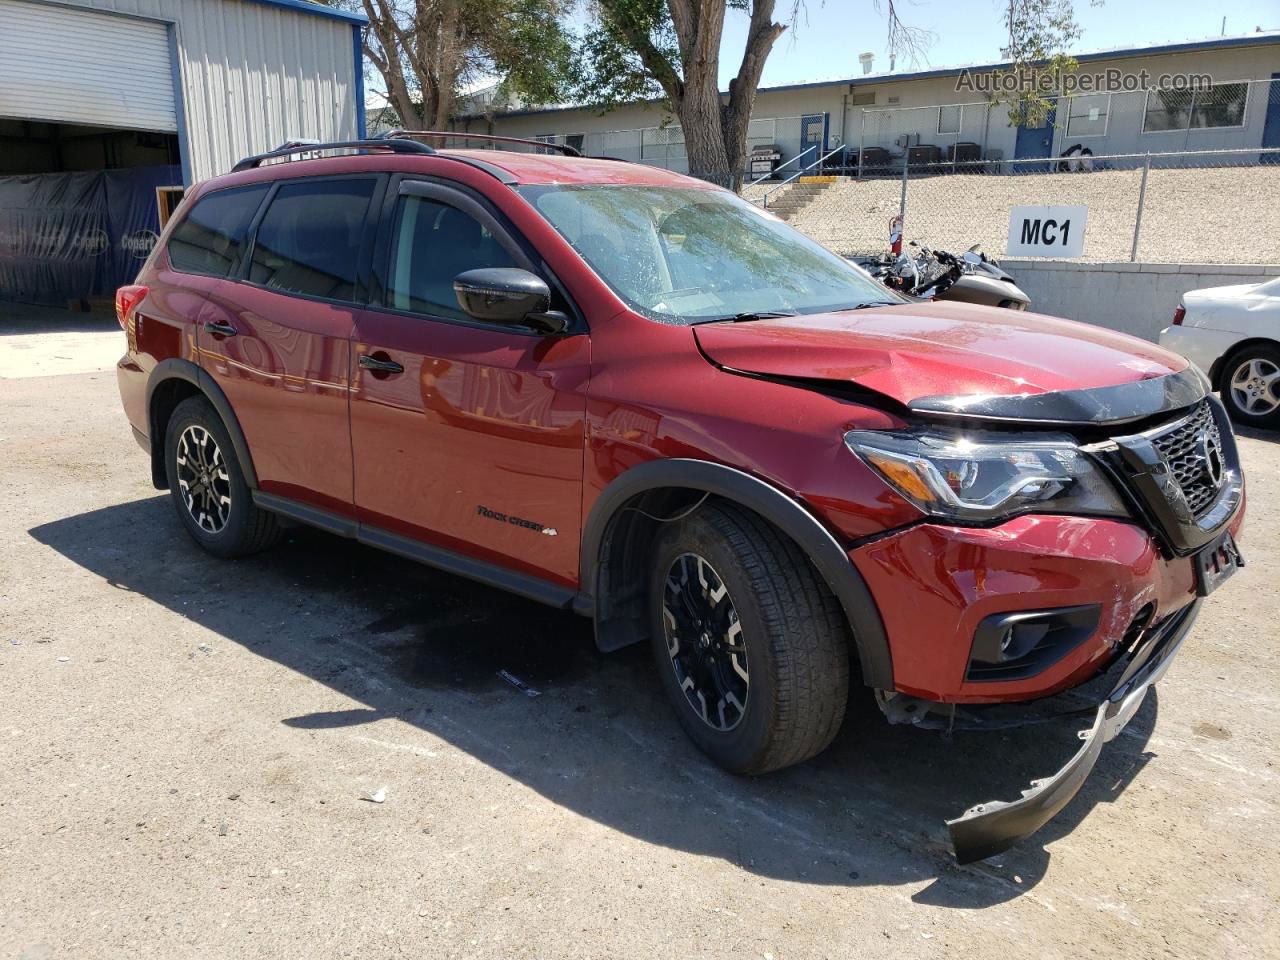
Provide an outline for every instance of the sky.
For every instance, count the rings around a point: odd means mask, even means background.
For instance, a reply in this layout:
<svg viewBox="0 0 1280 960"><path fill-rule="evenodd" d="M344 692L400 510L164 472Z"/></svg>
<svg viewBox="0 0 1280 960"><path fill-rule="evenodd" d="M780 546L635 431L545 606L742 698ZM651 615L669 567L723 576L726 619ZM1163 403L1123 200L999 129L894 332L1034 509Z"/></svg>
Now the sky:
<svg viewBox="0 0 1280 960"><path fill-rule="evenodd" d="M766 63L761 85L767 86L860 75L859 53L874 52L876 72L889 69L885 17L886 0L880 0L878 11L872 0L809 0L798 24L781 36ZM1077 49L1084 50L1180 41L1221 35L1224 13L1228 35L1280 28L1279 0L1235 0L1230 4L1211 4L1201 0L1110 0L1095 8L1086 0L1075 0L1076 17L1084 32ZM925 68L997 60L1005 36L1003 18L1004 3L999 0L897 0L899 18L909 25L931 29L936 35L918 67ZM745 40L747 16L732 13L727 21L721 57L721 86L724 90L737 68ZM778 0L778 16L789 10L788 0ZM911 65L900 57L896 69L910 69Z"/></svg>

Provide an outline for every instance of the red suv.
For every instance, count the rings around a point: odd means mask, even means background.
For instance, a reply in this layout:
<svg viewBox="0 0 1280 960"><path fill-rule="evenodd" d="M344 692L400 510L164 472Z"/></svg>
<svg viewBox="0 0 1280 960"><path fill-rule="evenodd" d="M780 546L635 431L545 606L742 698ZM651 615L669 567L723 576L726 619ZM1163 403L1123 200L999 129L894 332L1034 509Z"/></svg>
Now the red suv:
<svg viewBox="0 0 1280 960"><path fill-rule="evenodd" d="M169 488L181 523L204 549L236 558L270 545L287 517L592 618L602 651L647 641L681 725L702 750L729 770L756 775L800 762L826 748L842 725L851 683L869 687L889 720L931 726L982 725L990 711L1059 693L1109 673L1078 755L1015 802L980 805L949 823L960 860L991 856L1034 830L1066 803L1187 635L1201 599L1235 569L1245 490L1230 425L1201 372L1179 357L1142 340L1060 319L968 305L903 302L860 270L734 194L697 180L622 161L487 149L441 150L404 137L333 145L286 146L192 189L137 279L116 298L129 349L118 368L123 403L158 488ZM359 149L359 153L291 160L300 150Z"/></svg>

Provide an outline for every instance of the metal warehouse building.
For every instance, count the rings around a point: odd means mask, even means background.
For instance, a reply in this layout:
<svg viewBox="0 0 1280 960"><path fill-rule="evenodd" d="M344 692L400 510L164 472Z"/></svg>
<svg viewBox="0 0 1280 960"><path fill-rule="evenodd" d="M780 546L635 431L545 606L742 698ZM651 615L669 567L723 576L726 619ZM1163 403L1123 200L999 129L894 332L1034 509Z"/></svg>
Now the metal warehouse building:
<svg viewBox="0 0 1280 960"><path fill-rule="evenodd" d="M360 33L365 17L304 0L0 0L0 298L52 303L82 297L103 296L132 275L185 186L228 170L239 159L293 139L350 140L364 134L364 99Z"/></svg>

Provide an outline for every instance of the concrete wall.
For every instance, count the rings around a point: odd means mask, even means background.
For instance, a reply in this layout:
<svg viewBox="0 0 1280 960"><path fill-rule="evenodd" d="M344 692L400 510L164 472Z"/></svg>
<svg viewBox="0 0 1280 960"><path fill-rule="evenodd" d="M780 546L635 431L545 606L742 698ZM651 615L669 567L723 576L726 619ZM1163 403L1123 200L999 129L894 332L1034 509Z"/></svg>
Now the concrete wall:
<svg viewBox="0 0 1280 960"><path fill-rule="evenodd" d="M1031 311L1088 322L1154 341L1171 320L1175 309L1184 292L1207 287L1258 283L1280 275L1280 264L1264 265L1131 263L1127 262L1100 263L1007 259L1000 262L1031 298Z"/></svg>

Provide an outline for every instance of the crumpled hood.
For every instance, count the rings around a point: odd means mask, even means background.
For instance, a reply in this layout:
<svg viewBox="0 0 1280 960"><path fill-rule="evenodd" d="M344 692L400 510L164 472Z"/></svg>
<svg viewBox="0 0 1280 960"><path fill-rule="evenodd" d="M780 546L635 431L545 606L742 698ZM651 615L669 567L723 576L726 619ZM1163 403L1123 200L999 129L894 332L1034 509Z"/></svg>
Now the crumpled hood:
<svg viewBox="0 0 1280 960"><path fill-rule="evenodd" d="M881 393L905 405L928 397L1015 397L1113 386L1166 376L1186 369L1188 361L1149 342L1094 326L1037 314L959 303L929 303L733 323L702 324L693 328L701 349L716 364L733 370L778 377L851 383Z"/></svg>

